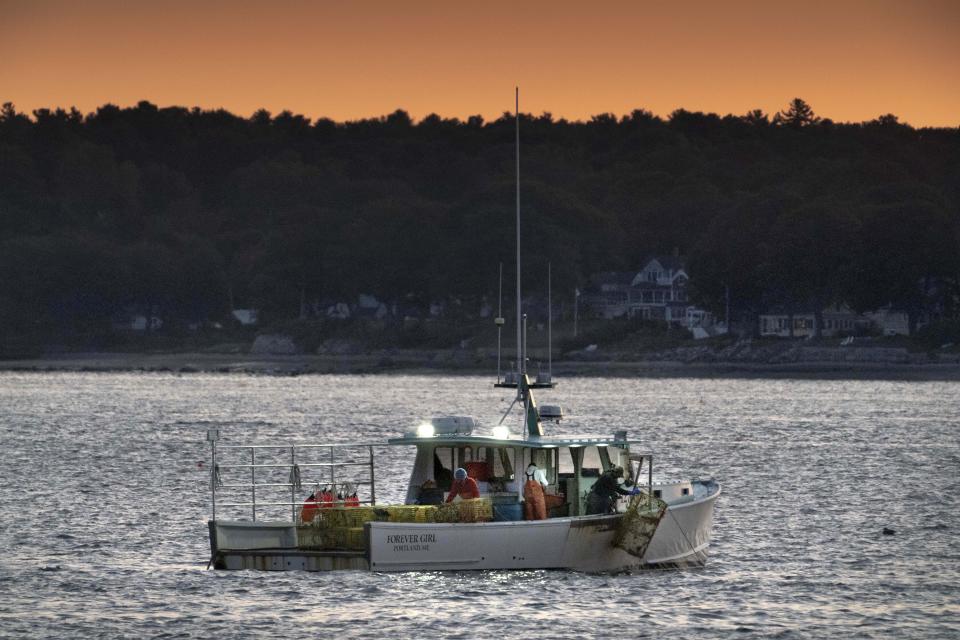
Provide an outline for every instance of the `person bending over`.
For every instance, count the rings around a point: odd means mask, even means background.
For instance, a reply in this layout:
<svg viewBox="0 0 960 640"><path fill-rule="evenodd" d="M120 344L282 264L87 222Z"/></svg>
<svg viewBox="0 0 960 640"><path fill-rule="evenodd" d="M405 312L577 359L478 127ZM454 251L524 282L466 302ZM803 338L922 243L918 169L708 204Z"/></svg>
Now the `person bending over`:
<svg viewBox="0 0 960 640"><path fill-rule="evenodd" d="M640 489L635 487L631 490L626 490L619 485L619 478L623 478L624 472L622 467L616 466L605 471L595 483L587 497L587 515L615 513L616 501L618 495L628 496L640 493Z"/></svg>
<svg viewBox="0 0 960 640"><path fill-rule="evenodd" d="M458 468L454 473L454 480L451 486L450 491L445 502L452 502L458 496L464 499L480 498L479 488L476 480L468 476L466 470L462 468Z"/></svg>

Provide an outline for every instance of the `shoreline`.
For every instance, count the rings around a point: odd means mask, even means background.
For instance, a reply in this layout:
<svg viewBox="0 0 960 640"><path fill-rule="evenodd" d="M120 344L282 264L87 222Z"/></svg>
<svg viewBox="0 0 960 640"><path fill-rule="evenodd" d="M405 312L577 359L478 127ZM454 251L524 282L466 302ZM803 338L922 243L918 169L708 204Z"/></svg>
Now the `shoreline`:
<svg viewBox="0 0 960 640"><path fill-rule="evenodd" d="M275 355L184 353L83 353L53 354L37 358L0 360L0 372L78 372L231 373L286 376L334 374L357 374L378 375L401 374L496 375L496 364L449 354L419 354L415 357L360 354L338 355ZM562 360L553 362L553 377L724 378L836 379L946 381L960 380L960 363L908 363L803 361L784 363L769 363L726 361L689 363L669 360Z"/></svg>

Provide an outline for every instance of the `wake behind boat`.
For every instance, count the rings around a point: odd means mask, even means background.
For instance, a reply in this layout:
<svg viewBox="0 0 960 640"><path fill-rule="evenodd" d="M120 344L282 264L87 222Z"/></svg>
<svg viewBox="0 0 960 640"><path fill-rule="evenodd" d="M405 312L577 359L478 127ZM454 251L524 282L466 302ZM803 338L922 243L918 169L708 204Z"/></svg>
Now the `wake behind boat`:
<svg viewBox="0 0 960 640"><path fill-rule="evenodd" d="M547 436L543 423L563 419L560 406L538 406L533 390L553 388L550 372L532 379L526 369L526 322L521 301L519 178L519 99L517 95L517 199L516 368L494 386L517 391L510 408L497 425L488 429L471 417L438 417L399 437L381 443L218 445L219 430L207 433L212 446L210 543L212 567L221 569L306 570L360 569L378 571L517 569L563 569L597 571L703 564L706 560L719 484L711 480L654 481L654 455L624 431L605 436ZM377 504L376 458L393 447L416 447L403 505ZM249 519L219 519L217 508L249 512ZM520 412L519 426L512 432L504 423L515 406ZM242 494L243 499L218 503L218 493ZM314 488L305 502L300 498L306 485ZM275 514L289 509L289 518L277 519ZM498 331L506 323L498 313ZM267 511L275 519L261 520Z"/></svg>

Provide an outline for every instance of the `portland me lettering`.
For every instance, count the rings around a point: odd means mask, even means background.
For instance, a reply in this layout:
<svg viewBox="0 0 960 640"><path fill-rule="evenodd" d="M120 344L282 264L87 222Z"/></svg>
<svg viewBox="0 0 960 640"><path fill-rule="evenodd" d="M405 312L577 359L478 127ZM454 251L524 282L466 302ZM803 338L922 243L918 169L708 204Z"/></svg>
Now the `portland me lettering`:
<svg viewBox="0 0 960 640"><path fill-rule="evenodd" d="M429 551L429 543L436 543L436 536L432 533L425 533L421 534L399 534L386 536L386 543L393 546L393 552L425 551Z"/></svg>

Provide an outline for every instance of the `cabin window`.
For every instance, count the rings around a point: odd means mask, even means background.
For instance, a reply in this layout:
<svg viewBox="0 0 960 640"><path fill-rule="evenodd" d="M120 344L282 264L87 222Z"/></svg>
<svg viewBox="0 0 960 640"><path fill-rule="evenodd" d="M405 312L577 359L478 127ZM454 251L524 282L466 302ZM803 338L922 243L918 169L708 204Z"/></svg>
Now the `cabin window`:
<svg viewBox="0 0 960 640"><path fill-rule="evenodd" d="M506 481L514 480L514 472L513 455L511 449L501 448L491 448L487 447L482 449L482 459L486 462L491 478Z"/></svg>
<svg viewBox="0 0 960 640"><path fill-rule="evenodd" d="M568 447L563 447L558 449L558 462L557 469L559 474L562 475L566 474L572 476L575 472L573 457L571 449Z"/></svg>
<svg viewBox="0 0 960 640"><path fill-rule="evenodd" d="M611 468L614 466L618 466L620 461L618 453L616 449L610 449L607 447L598 447L601 464L601 470Z"/></svg>
<svg viewBox="0 0 960 640"><path fill-rule="evenodd" d="M433 476L438 488L449 492L453 477L453 471L455 467L454 456L454 450L449 447L436 447L434 450Z"/></svg>
<svg viewBox="0 0 960 640"><path fill-rule="evenodd" d="M531 460L539 469L543 470L549 484L556 484L557 480L555 463L554 458L554 449L532 449Z"/></svg>
<svg viewBox="0 0 960 640"><path fill-rule="evenodd" d="M605 468L610 468L618 466L624 469L624 481L630 483L634 475L633 471L626 456L626 451L618 447L613 446L609 447L600 447L601 458Z"/></svg>
<svg viewBox="0 0 960 640"><path fill-rule="evenodd" d="M584 477L599 477L603 469L603 465L598 447L594 446L589 446L584 449L582 465L581 466L581 475Z"/></svg>
<svg viewBox="0 0 960 640"><path fill-rule="evenodd" d="M682 487L682 495L686 496L689 495L689 488L684 487L683 489Z"/></svg>
<svg viewBox="0 0 960 640"><path fill-rule="evenodd" d="M459 465L457 466L464 466L468 462L475 461L473 449L469 445L464 447L458 447L457 452L458 453Z"/></svg>

